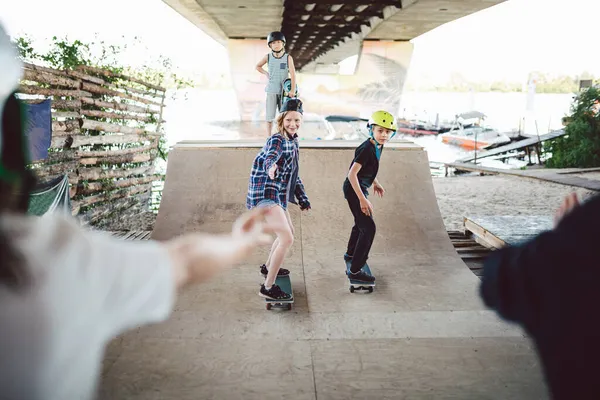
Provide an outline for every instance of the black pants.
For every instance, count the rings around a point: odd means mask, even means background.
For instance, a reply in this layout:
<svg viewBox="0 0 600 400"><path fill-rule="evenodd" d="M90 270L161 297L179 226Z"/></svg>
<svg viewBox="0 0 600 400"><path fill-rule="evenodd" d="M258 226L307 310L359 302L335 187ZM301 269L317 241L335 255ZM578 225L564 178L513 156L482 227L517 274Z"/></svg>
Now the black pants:
<svg viewBox="0 0 600 400"><path fill-rule="evenodd" d="M376 233L376 226L373 217L365 215L361 210L360 206L360 202L356 194L352 188L344 187L344 193L349 206L354 218L355 223L352 229L346 253L350 256L352 256L351 271L353 273L359 272L366 262Z"/></svg>

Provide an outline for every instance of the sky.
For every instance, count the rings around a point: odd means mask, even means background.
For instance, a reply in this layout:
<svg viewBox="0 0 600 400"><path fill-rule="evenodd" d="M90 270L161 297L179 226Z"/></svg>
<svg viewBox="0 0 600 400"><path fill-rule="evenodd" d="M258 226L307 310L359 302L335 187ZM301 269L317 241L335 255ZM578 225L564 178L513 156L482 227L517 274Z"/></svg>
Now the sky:
<svg viewBox="0 0 600 400"><path fill-rule="evenodd" d="M600 75L600 52L597 45L599 35L595 27L595 20L600 13L600 0L509 0L501 4L444 25L413 40L414 47L410 76L420 80L444 81L453 72L458 72L472 81L491 80L523 81L532 70L556 74L577 74L585 70ZM12 36L26 34L43 49L44 39L56 36L92 42L97 32L105 42L120 44L136 36L141 39L148 49L129 53L123 61L127 64L134 65L159 54L169 57L180 70L195 73L229 73L227 50L186 20L160 0L104 0L85 10L81 6L87 2L79 0L0 0L0 20Z"/></svg>

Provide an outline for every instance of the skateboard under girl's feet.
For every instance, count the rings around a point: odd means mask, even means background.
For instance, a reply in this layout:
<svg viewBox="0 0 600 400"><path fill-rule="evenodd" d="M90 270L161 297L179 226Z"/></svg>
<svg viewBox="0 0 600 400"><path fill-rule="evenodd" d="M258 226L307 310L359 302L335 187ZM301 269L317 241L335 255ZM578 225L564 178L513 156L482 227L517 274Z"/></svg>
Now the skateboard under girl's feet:
<svg viewBox="0 0 600 400"><path fill-rule="evenodd" d="M350 274L351 260L345 260L346 268L346 274L348 278L350 285L349 289L352 294L357 290L365 290L372 294L375 286L375 282L368 282L352 279ZM372 274L368 264L365 263L361 270L368 275L372 276Z"/></svg>
<svg viewBox="0 0 600 400"><path fill-rule="evenodd" d="M275 281L275 285L278 285L282 291L290 295L292 297L288 300L276 299L265 298L266 304L266 309L271 310L272 308L281 309L291 310L294 302L294 297L290 278L289 274L284 276L277 276Z"/></svg>

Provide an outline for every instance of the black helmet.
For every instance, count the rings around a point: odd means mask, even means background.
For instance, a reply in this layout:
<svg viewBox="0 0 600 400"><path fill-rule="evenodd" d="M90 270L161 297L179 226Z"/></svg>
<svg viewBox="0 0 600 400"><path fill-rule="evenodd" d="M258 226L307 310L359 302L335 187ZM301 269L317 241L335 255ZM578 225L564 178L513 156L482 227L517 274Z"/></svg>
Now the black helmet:
<svg viewBox="0 0 600 400"><path fill-rule="evenodd" d="M291 98L284 102L282 106L280 111L281 113L289 111L296 111L302 114L303 114L303 109L301 100L297 98Z"/></svg>
<svg viewBox="0 0 600 400"><path fill-rule="evenodd" d="M269 34L267 40L269 45L274 41L281 40L284 44L285 47L286 41L285 37L282 32L278 31L274 31Z"/></svg>

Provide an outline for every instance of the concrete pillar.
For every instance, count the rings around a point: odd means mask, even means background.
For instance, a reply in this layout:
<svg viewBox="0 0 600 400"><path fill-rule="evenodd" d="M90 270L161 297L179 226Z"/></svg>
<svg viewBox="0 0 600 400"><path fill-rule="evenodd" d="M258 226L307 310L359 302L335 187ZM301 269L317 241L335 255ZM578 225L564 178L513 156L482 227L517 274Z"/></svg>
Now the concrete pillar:
<svg viewBox="0 0 600 400"><path fill-rule="evenodd" d="M265 89L267 82L266 76L259 73L255 70L255 65L269 50L265 40L251 39L228 39L228 47L230 71L235 92L236 92L240 118L243 121L254 121L256 122L265 120Z"/></svg>
<svg viewBox="0 0 600 400"><path fill-rule="evenodd" d="M367 117L374 111L380 109L386 109L393 113L398 114L402 94L413 51L412 43L404 41L363 41L354 74L349 75L331 74L300 74L299 79L300 96L305 102L305 110L311 112L325 116L334 114Z"/></svg>
<svg viewBox="0 0 600 400"><path fill-rule="evenodd" d="M413 44L407 41L364 41L355 74L359 79L358 96L363 107L372 111L379 109L385 109L393 113L399 112L402 95L413 51Z"/></svg>

